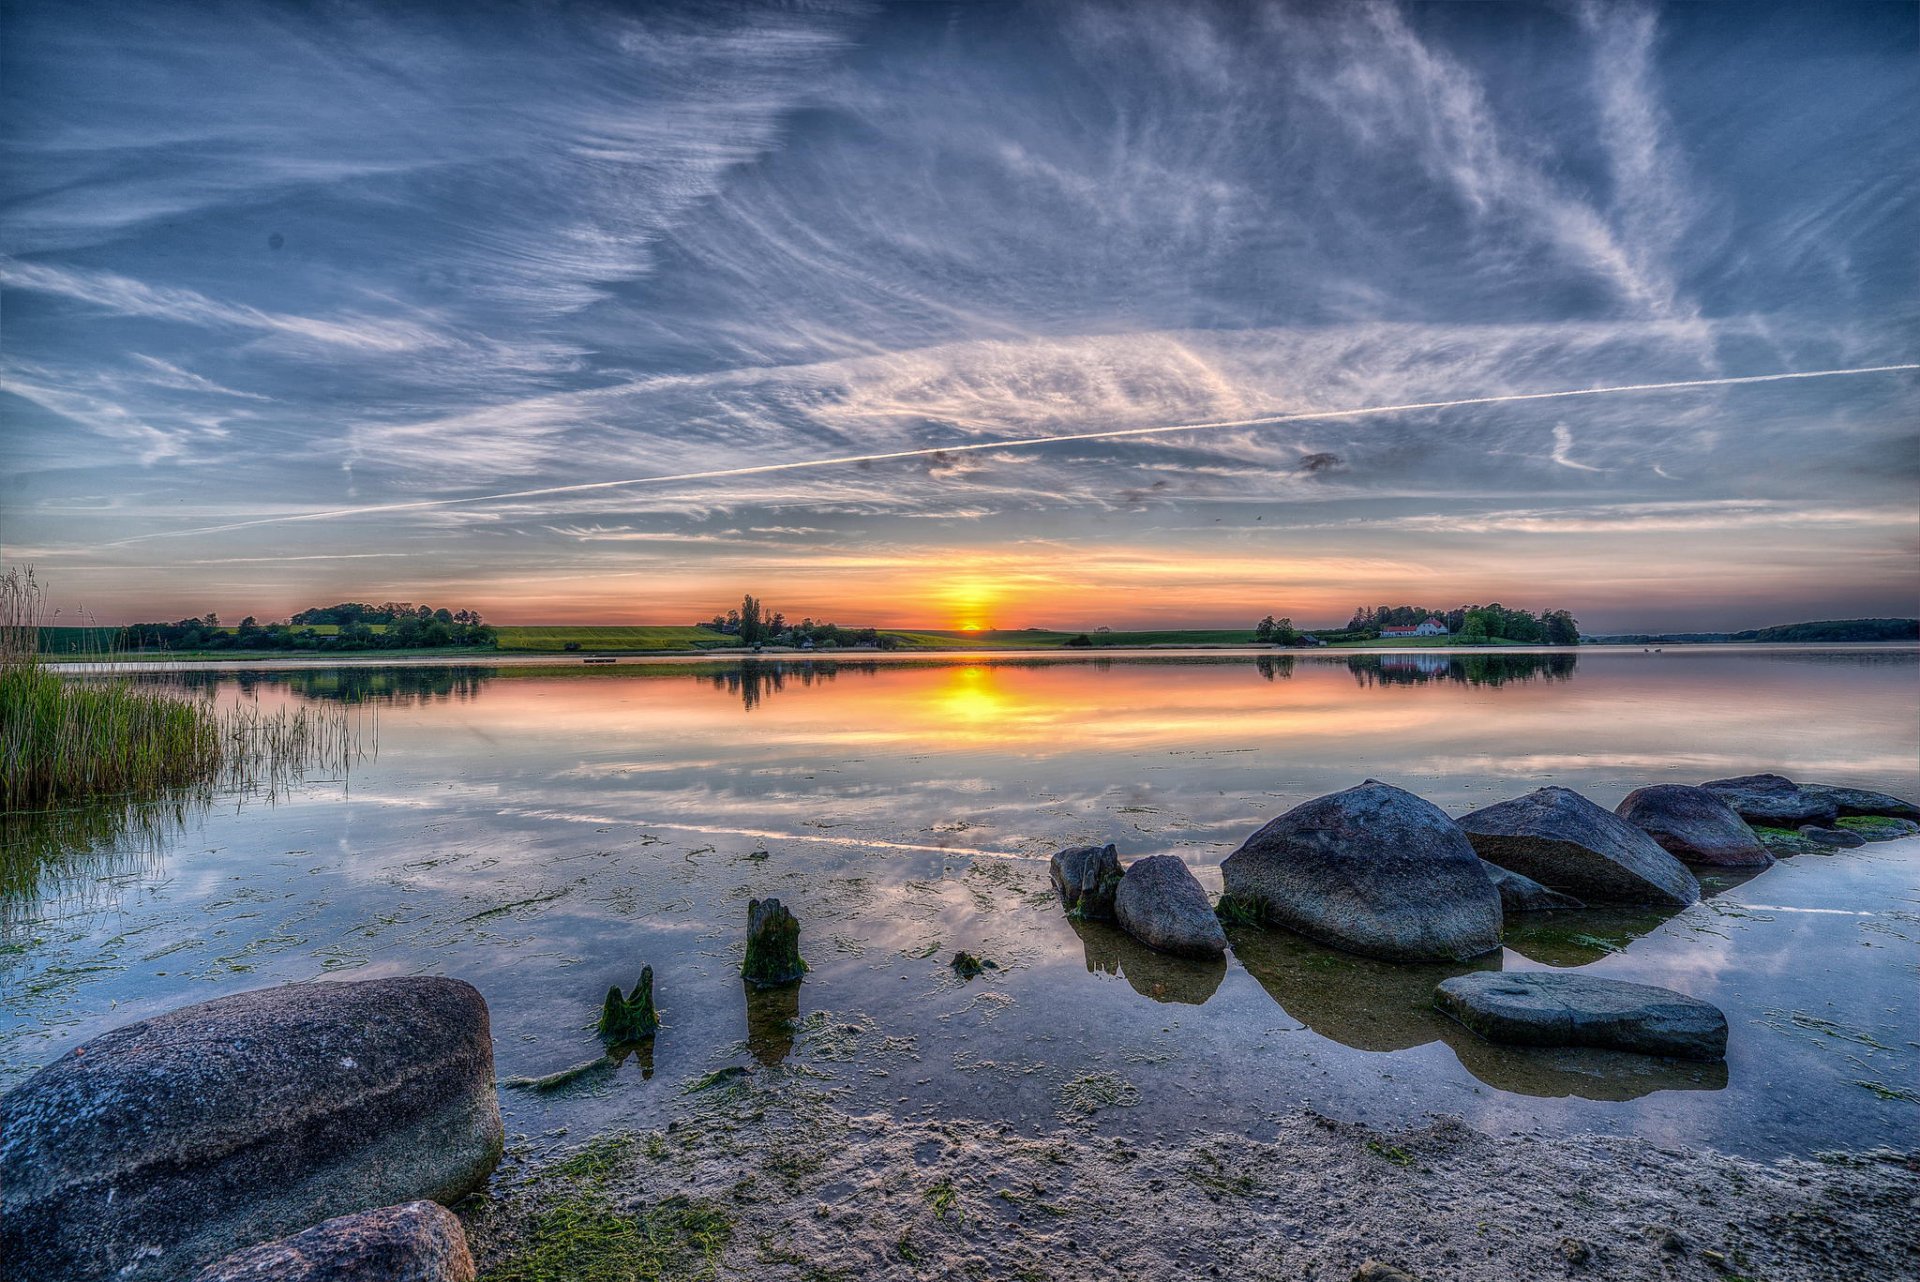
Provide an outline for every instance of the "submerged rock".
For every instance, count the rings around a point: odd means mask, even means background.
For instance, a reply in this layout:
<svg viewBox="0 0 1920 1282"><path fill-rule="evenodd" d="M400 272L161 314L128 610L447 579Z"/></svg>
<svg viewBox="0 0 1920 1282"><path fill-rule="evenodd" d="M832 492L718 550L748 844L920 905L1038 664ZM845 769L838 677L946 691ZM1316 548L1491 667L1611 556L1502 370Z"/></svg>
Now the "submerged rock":
<svg viewBox="0 0 1920 1282"><path fill-rule="evenodd" d="M1870 790L1811 783L1799 785L1801 793L1832 803L1837 809L1840 816L1875 817L1920 821L1920 806L1891 795Z"/></svg>
<svg viewBox="0 0 1920 1282"><path fill-rule="evenodd" d="M1445 1013L1487 1039L1516 1045L1593 1047L1700 1060L1717 1060L1725 1057L1728 1029L1724 1014L1714 1005L1665 988L1578 974L1479 972L1443 980L1435 991L1435 1004Z"/></svg>
<svg viewBox="0 0 1920 1282"><path fill-rule="evenodd" d="M1844 831L1856 833L1870 842L1890 841L1920 834L1920 822L1898 818L1875 816L1847 816L1836 821L1836 827Z"/></svg>
<svg viewBox="0 0 1920 1282"><path fill-rule="evenodd" d="M1349 951L1391 960L1466 959L1499 948L1502 917L1501 899L1464 834L1438 807L1408 792L1370 779L1361 785L1304 803L1266 824L1222 863L1226 891L1236 903L1257 904L1263 920Z"/></svg>
<svg viewBox="0 0 1920 1282"><path fill-rule="evenodd" d="M473 1282L477 1274L460 1219L431 1200L415 1202L336 1217L295 1235L236 1252L198 1271L191 1282Z"/></svg>
<svg viewBox="0 0 1920 1282"><path fill-rule="evenodd" d="M1563 909L1576 909L1584 907L1583 902L1572 896L1547 888L1531 878L1483 860L1482 865L1500 897L1503 913L1514 914Z"/></svg>
<svg viewBox="0 0 1920 1282"><path fill-rule="evenodd" d="M657 1033L660 1023L654 1004L652 967L645 966L630 996L623 996L616 985L608 990L596 1028L602 1039L614 1045L628 1044L652 1037Z"/></svg>
<svg viewBox="0 0 1920 1282"><path fill-rule="evenodd" d="M1627 795L1614 812L1626 822L1648 833L1661 848L1689 863L1721 867L1766 867L1774 860L1746 822L1717 793L1701 787L1671 784L1645 786Z"/></svg>
<svg viewBox="0 0 1920 1282"><path fill-rule="evenodd" d="M1227 945L1225 934L1200 884L1184 863L1173 855L1157 855L1138 860L1129 867L1115 895L1115 913L1119 925L1133 937L1155 949L1180 956L1211 958L1223 956Z"/></svg>
<svg viewBox="0 0 1920 1282"><path fill-rule="evenodd" d="M1755 835L1775 858L1786 858L1798 855L1830 853L1830 848L1801 835L1795 830L1756 824L1752 826Z"/></svg>
<svg viewBox="0 0 1920 1282"><path fill-rule="evenodd" d="M451 1203L483 1183L500 1157L502 1141L487 1006L474 987L453 979L418 977L283 985L198 1004L107 1032L37 1072L5 1098L0 1127L0 1252L11 1276L71 1279L179 1278L203 1262L342 1214L423 1198Z"/></svg>
<svg viewBox="0 0 1920 1282"><path fill-rule="evenodd" d="M799 951L799 925L795 916L775 898L749 901L749 929L741 975L748 983L757 987L777 987L800 982L808 968Z"/></svg>
<svg viewBox="0 0 1920 1282"><path fill-rule="evenodd" d="M984 959L972 953L962 950L955 953L950 963L951 968L965 981L979 976L986 971L999 969L998 964L990 959Z"/></svg>
<svg viewBox="0 0 1920 1282"><path fill-rule="evenodd" d="M1050 878L1067 911L1088 920L1113 920L1115 895L1123 875L1114 844L1102 846L1089 845L1061 850L1051 857L1049 870Z"/></svg>
<svg viewBox="0 0 1920 1282"><path fill-rule="evenodd" d="M1748 823L1778 826L1796 826L1802 823L1831 821L1839 815L1839 806L1831 799L1802 789L1791 780L1776 774L1763 773L1704 782L1701 787L1718 795Z"/></svg>
<svg viewBox="0 0 1920 1282"><path fill-rule="evenodd" d="M1836 828L1828 828L1813 824L1805 824L1796 829L1799 836L1822 846L1834 848L1856 848L1867 844L1866 838L1857 833Z"/></svg>
<svg viewBox="0 0 1920 1282"><path fill-rule="evenodd" d="M1457 821L1481 858L1593 904L1669 904L1683 907L1700 899L1700 888L1694 876L1646 833L1570 789L1547 786L1524 796L1475 811Z"/></svg>

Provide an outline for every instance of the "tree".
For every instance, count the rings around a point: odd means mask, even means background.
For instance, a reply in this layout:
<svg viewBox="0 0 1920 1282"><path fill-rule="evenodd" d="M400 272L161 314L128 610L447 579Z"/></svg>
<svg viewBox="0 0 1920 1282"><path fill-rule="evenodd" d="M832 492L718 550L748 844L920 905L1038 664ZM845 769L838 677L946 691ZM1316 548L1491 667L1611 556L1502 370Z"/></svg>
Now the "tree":
<svg viewBox="0 0 1920 1282"><path fill-rule="evenodd" d="M766 630L763 618L761 603L750 594L743 596L742 606L738 612L738 631L743 643L749 645L760 644L764 638Z"/></svg>
<svg viewBox="0 0 1920 1282"><path fill-rule="evenodd" d="M1272 640L1276 626L1276 621L1270 613L1260 621L1256 628L1255 633L1256 640L1262 642L1268 642Z"/></svg>
<svg viewBox="0 0 1920 1282"><path fill-rule="evenodd" d="M1546 643L1554 645L1579 645L1579 629L1577 621L1566 609L1552 611L1542 616Z"/></svg>

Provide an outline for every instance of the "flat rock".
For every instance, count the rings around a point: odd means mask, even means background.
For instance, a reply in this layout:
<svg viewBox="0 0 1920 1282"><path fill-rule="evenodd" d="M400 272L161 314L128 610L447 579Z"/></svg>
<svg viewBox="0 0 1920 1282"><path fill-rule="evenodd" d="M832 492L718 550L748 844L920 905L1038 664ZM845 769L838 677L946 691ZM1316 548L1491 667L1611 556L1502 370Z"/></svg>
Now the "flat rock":
<svg viewBox="0 0 1920 1282"><path fill-rule="evenodd" d="M1547 786L1518 798L1475 811L1457 820L1480 857L1591 904L1661 904L1683 907L1700 899L1700 888L1694 876L1645 832L1570 789Z"/></svg>
<svg viewBox="0 0 1920 1282"><path fill-rule="evenodd" d="M1809 822L1829 822L1839 815L1839 807L1832 799L1802 789L1791 780L1777 774L1763 773L1704 782L1701 786L1717 794L1748 823L1775 826L1794 826Z"/></svg>
<svg viewBox="0 0 1920 1282"><path fill-rule="evenodd" d="M502 1142L487 1006L474 987L453 979L414 977L283 985L198 1004L110 1031L39 1070L5 1098L0 1125L0 1251L12 1276L54 1279L173 1279L241 1247L278 1238L331 1217L421 1199L451 1202L484 1183L500 1156Z"/></svg>
<svg viewBox="0 0 1920 1282"><path fill-rule="evenodd" d="M1665 988L1578 974L1552 973L1476 972L1443 980L1434 993L1440 1010L1488 1040L1518 1045L1595 1047L1699 1060L1724 1059L1729 1028L1722 1012L1711 1004Z"/></svg>
<svg viewBox="0 0 1920 1282"><path fill-rule="evenodd" d="M1214 959L1223 955L1228 941L1203 888L1184 863L1174 855L1155 855L1136 861L1127 870L1115 895L1115 914L1118 924L1136 939L1150 947L1179 956Z"/></svg>
<svg viewBox="0 0 1920 1282"><path fill-rule="evenodd" d="M1811 783L1799 785L1801 793L1833 803L1841 816L1871 816L1920 821L1920 806L1889 794L1869 790Z"/></svg>
<svg viewBox="0 0 1920 1282"><path fill-rule="evenodd" d="M1718 867L1766 867L1774 860L1746 822L1714 791L1689 785L1659 784L1633 790L1616 808L1615 813L1626 822L1646 832L1661 847L1685 862Z"/></svg>
<svg viewBox="0 0 1920 1282"><path fill-rule="evenodd" d="M1052 856L1049 867L1050 879L1068 911L1088 920L1114 920L1114 897L1123 876L1114 844L1103 846L1088 845L1061 850Z"/></svg>
<svg viewBox="0 0 1920 1282"><path fill-rule="evenodd" d="M1393 960L1463 960L1499 948L1502 917L1501 899L1464 834L1439 808L1409 792L1371 779L1358 786L1303 803L1266 824L1222 863L1226 893L1257 905L1262 919L1347 951Z"/></svg>
<svg viewBox="0 0 1920 1282"><path fill-rule="evenodd" d="M1530 878L1483 860L1482 865L1499 894L1504 914L1513 914L1562 909L1577 909L1585 906L1579 899L1548 888Z"/></svg>
<svg viewBox="0 0 1920 1282"><path fill-rule="evenodd" d="M1796 829L1799 836L1820 845L1835 848L1854 848L1866 845L1868 840L1858 833L1836 828L1828 828L1813 824L1805 824Z"/></svg>
<svg viewBox="0 0 1920 1282"><path fill-rule="evenodd" d="M1920 834L1920 822L1905 819L1879 816L1846 816L1835 822L1841 830L1856 833L1870 842L1891 841Z"/></svg>
<svg viewBox="0 0 1920 1282"><path fill-rule="evenodd" d="M199 1270L191 1282L474 1282L476 1271L459 1218L437 1203L424 1200L336 1217L290 1237L243 1249Z"/></svg>

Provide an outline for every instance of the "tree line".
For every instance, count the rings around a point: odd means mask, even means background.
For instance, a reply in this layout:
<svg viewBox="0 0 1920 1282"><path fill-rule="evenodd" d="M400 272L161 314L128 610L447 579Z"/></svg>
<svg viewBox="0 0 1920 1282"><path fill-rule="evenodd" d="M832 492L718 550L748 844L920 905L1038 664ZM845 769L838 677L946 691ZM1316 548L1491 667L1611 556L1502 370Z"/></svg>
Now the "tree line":
<svg viewBox="0 0 1920 1282"><path fill-rule="evenodd" d="M1535 613L1494 603L1489 605L1465 605L1442 611L1409 605L1360 607L1346 623L1346 631L1375 639L1384 628L1417 626L1429 618L1441 619L1455 639L1468 642L1504 640L1519 643L1538 643L1558 645L1577 645L1580 637L1578 622L1569 611L1562 609Z"/></svg>
<svg viewBox="0 0 1920 1282"><path fill-rule="evenodd" d="M799 647L811 642L815 649L863 646L889 650L898 647L898 639L872 628L845 628L831 622L817 621L809 617L790 623L782 612L769 609L759 598L747 593L739 607L697 622L694 627L739 637L743 645L753 646L766 644Z"/></svg>
<svg viewBox="0 0 1920 1282"><path fill-rule="evenodd" d="M207 651L281 650L323 652L425 649L463 647L490 648L497 643L496 629L484 622L477 610L454 610L407 603L387 603L377 607L355 602L312 608L292 615L287 622L260 623L249 615L233 628L222 626L216 613L170 622L135 623L121 630L119 645L130 650Z"/></svg>

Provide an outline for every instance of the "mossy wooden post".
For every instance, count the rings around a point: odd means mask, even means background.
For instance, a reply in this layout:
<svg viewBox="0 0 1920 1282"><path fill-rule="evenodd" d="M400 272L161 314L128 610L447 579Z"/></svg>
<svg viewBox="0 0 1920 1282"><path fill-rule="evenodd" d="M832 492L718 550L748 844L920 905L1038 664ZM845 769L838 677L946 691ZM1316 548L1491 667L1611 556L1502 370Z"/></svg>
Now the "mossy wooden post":
<svg viewBox="0 0 1920 1282"><path fill-rule="evenodd" d="M741 974L748 984L758 988L773 988L799 983L808 967L798 952L799 924L793 914L776 899L751 900L749 906L749 928Z"/></svg>
<svg viewBox="0 0 1920 1282"><path fill-rule="evenodd" d="M650 966L645 966L630 996L623 997L617 985L609 989L598 1024L598 1032L603 1039L614 1045L626 1045L653 1037L660 1025L653 999L653 973Z"/></svg>

